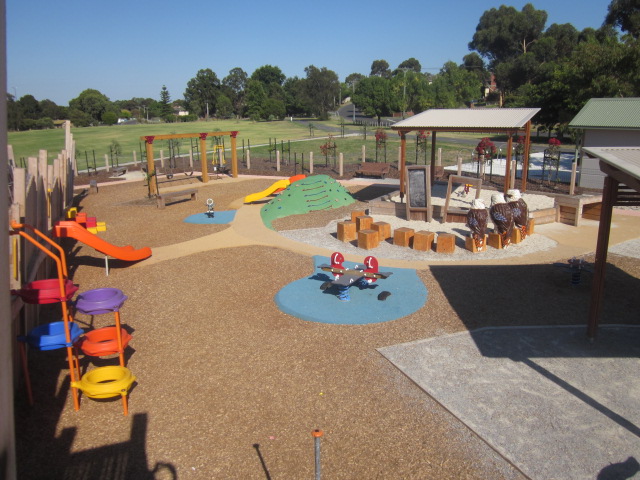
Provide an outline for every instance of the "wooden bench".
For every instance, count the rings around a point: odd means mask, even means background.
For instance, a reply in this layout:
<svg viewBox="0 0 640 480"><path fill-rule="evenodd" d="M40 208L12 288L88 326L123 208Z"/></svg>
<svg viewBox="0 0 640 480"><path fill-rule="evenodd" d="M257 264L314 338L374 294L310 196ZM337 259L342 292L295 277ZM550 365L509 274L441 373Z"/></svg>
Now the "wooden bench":
<svg viewBox="0 0 640 480"><path fill-rule="evenodd" d="M356 175L363 176L378 176L383 179L389 172L390 168L389 164L385 163L369 162L362 162L358 167L356 171Z"/></svg>
<svg viewBox="0 0 640 480"><path fill-rule="evenodd" d="M165 208L165 201L170 198L183 197L190 196L190 200L197 200L197 189L188 189L190 190L173 191L169 192L165 192L157 195L157 208Z"/></svg>

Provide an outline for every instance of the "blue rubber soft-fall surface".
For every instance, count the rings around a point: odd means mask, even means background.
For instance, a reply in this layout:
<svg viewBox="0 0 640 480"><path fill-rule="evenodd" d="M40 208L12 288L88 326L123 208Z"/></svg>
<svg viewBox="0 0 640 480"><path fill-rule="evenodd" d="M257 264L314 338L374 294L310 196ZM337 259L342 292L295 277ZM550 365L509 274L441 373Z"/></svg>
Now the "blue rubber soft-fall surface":
<svg viewBox="0 0 640 480"><path fill-rule="evenodd" d="M321 256L313 256L314 271L308 276L288 284L275 295L275 302L281 311L304 320L325 323L351 325L358 325L391 321L411 314L423 307L427 300L427 290L414 269L388 268L381 264L378 269L382 272L394 272L389 278L377 280L371 287L361 289L356 286L351 286L349 292L351 300L347 302L340 301L336 295L337 290L334 286L324 291L319 288L324 282L333 279L333 275L318 268L319 264L330 264L330 258ZM378 300L378 294L384 291L392 293L383 301ZM344 262L344 267L353 268L356 264L352 262Z"/></svg>
<svg viewBox="0 0 640 480"><path fill-rule="evenodd" d="M227 224L232 222L235 216L236 210L231 210L229 211L215 211L212 217L208 216L207 213L201 213L192 215L184 219L184 223L207 224Z"/></svg>

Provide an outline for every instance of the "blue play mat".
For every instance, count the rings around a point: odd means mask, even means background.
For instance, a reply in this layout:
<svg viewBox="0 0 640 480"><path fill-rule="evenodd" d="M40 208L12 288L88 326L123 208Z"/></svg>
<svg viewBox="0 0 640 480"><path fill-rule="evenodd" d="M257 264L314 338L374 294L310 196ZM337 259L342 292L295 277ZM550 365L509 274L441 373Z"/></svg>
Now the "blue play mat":
<svg viewBox="0 0 640 480"><path fill-rule="evenodd" d="M361 289L356 286L350 287L350 301L344 302L337 299L335 286L323 291L319 288L324 282L333 279L331 273L320 270L317 265L330 263L330 258L321 256L313 256L314 270L311 275L286 285L275 295L275 301L280 310L303 320L334 324L357 325L391 321L411 314L423 307L427 299L427 290L414 269L389 268L380 264L379 271L394 272L389 278L377 280L371 287ZM383 290L391 293L384 301L378 300L378 296ZM344 262L345 267L352 268L357 264L353 262Z"/></svg>
<svg viewBox="0 0 640 480"><path fill-rule="evenodd" d="M227 224L232 222L235 216L236 210L231 210L229 211L215 211L212 217L205 213L201 213L192 215L184 219L184 223L205 224Z"/></svg>

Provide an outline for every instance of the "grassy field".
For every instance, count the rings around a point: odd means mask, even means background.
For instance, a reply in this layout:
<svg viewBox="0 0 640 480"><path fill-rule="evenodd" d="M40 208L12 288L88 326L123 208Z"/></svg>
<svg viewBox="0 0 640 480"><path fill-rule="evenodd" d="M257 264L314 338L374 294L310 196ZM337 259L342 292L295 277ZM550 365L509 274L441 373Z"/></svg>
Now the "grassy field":
<svg viewBox="0 0 640 480"><path fill-rule="evenodd" d="M104 166L104 155L110 153L110 147L118 143L121 153L118 159L119 164L132 162L134 150L139 161L144 146L140 140L140 136L153 135L225 131L238 131L238 148L251 145L252 158L269 158L269 139L275 139L283 155L291 159L304 157L308 161L309 153L313 151L315 162L322 162L324 158L319 147L327 142L328 133L321 126L340 127L340 119L331 119L325 122L311 121L315 127L312 138L309 126L291 121L257 122L245 120L218 121L164 124L147 124L104 127L71 128L76 144L76 156L80 170L86 169L87 161L92 165L94 156L98 167ZM64 129L9 132L9 143L13 148L15 158L19 165L28 157L38 155L39 149L47 150L49 159L53 159L64 146ZM365 146L367 160L385 161L384 149L376 149L373 127L368 127L365 141L362 127L345 124L345 138L339 132L333 133L337 154L343 153L345 163L355 163L361 161L363 144ZM442 164L455 164L458 154L466 160L470 157L476 142L480 140L481 134L468 134L446 133L447 140L440 139L437 146L442 149ZM386 162L393 162L398 159L399 137L394 131L387 130ZM407 162L424 164L425 152L416 152L415 136L409 136L407 143ZM161 148L165 156L169 156L168 141L159 141L154 144L155 157L159 157ZM182 139L179 148L180 154L187 154L192 144L188 139ZM506 138L492 136L493 141L499 146L506 143ZM430 140L429 138L426 162L430 162ZM223 137L226 149L230 146L229 137ZM537 146L543 147L547 140L543 136ZM208 148L213 149L214 139L207 141ZM270 153L275 159L275 151Z"/></svg>

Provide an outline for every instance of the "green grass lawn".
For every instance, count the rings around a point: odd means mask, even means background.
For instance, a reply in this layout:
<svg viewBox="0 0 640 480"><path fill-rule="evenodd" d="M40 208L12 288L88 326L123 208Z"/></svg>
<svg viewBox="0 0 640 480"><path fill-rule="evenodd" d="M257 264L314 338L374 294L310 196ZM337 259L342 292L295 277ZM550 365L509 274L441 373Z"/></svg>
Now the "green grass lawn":
<svg viewBox="0 0 640 480"><path fill-rule="evenodd" d="M320 146L326 143L328 133L319 127L325 125L340 128L340 119L333 118L325 122L311 120L316 127L311 138L309 128L305 125L291 121L255 122L248 120L239 120L160 124L147 124L103 127L71 128L76 144L76 156L80 170L86 169L87 159L92 166L95 155L97 167L104 166L104 155L109 153L113 142L117 142L122 150L117 162L121 164L133 161L134 150L139 162L145 145L140 141L140 136L224 131L238 131L237 144L239 149L251 145L251 153L254 158L269 158L269 147L263 145L275 140L280 151L284 146L286 157L308 160L310 152L314 152L314 161L318 163L324 161ZM50 161L64 148L64 129L10 132L8 139L13 148L15 158L20 166L22 159L38 156L39 149L47 150ZM376 158L375 128L368 127L365 141L363 128L345 123L345 133L358 133L358 136L341 136L339 132L332 135L337 147L336 154L343 153L345 163L361 162L363 145L365 145L367 160L385 161L384 149L378 149ZM474 146L470 139L480 140L483 134L455 133L446 133L447 140L438 140L437 147L442 149L442 164L447 165L455 164L457 156L461 156L466 162L470 157ZM386 162L397 162L400 140L395 131L387 130ZM416 158L415 136L410 135L407 139L407 163L425 164L425 154L421 151ZM170 154L167 140L154 142L154 155L159 158L161 149L167 158ZM180 139L179 153L187 155L193 143L188 139ZM494 142L506 143L506 138L492 136ZM429 138L426 163L430 163L430 151L431 141ZM208 139L207 148L213 150L215 139ZM222 137L226 148L230 147L229 137ZM547 143L544 137L538 146L543 146ZM290 153L285 151L290 147Z"/></svg>

